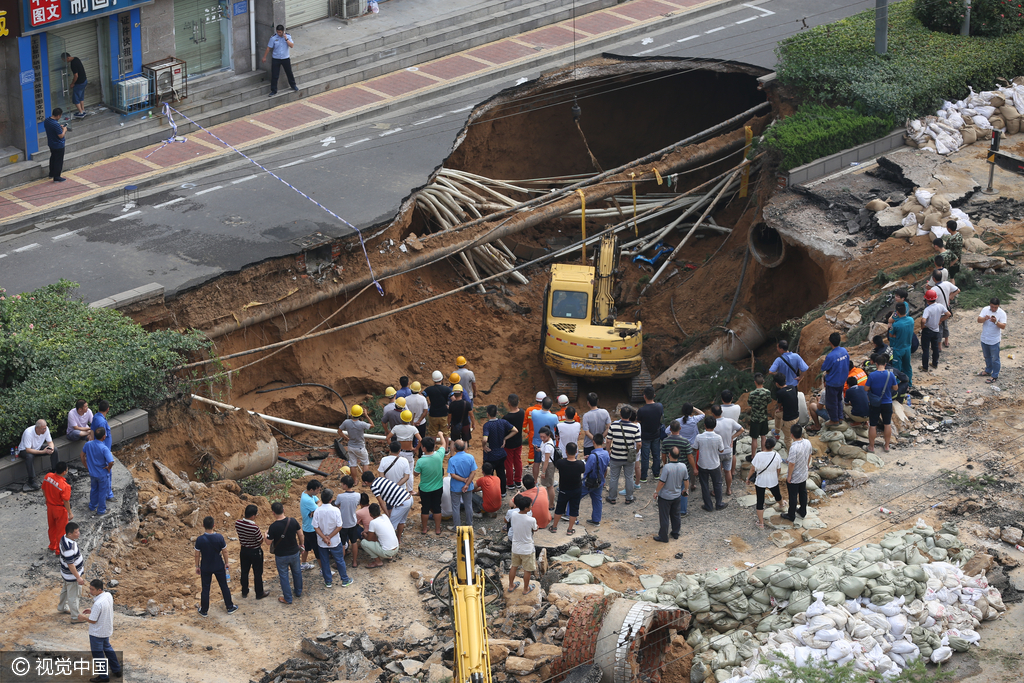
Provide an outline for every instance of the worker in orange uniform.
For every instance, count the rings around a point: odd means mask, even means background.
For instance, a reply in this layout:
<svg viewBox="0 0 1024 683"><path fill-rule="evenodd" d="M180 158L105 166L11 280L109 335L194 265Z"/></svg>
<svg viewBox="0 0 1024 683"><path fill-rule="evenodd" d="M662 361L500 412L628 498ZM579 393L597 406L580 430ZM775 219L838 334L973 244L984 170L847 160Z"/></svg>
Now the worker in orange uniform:
<svg viewBox="0 0 1024 683"><path fill-rule="evenodd" d="M523 443L526 444L529 450L528 459L526 464L532 466L535 454L532 443L533 439L533 425L530 416L533 410L542 410L542 401L547 397L546 393L542 391L538 391L535 398L536 404L525 410L523 437Z"/></svg>
<svg viewBox="0 0 1024 683"><path fill-rule="evenodd" d="M557 401L558 399L559 409L555 413L558 417L560 422L565 420L565 413L570 402L566 394L558 395ZM581 424L581 419L578 413L574 417L574 421Z"/></svg>
<svg viewBox="0 0 1024 683"><path fill-rule="evenodd" d="M856 385L865 386L867 381L867 374L864 369L855 366L849 371L848 378L852 377L856 378ZM850 386L847 382L847 388ZM845 390L844 388L844 399L845 397Z"/></svg>
<svg viewBox="0 0 1024 683"><path fill-rule="evenodd" d="M49 549L59 555L60 550L60 541L65 532L66 525L74 518L70 507L71 487L64 477L68 467L66 462L58 462L54 470L45 477L41 486L46 500L49 543Z"/></svg>

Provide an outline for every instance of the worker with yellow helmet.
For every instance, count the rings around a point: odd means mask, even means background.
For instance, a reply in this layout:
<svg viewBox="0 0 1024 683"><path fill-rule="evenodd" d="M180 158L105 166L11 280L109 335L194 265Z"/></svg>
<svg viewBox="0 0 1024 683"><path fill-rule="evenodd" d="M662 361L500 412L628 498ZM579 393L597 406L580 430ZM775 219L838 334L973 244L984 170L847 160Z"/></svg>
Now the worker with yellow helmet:
<svg viewBox="0 0 1024 683"><path fill-rule="evenodd" d="M374 425L372 418L366 413L360 405L356 404L349 409L349 418L344 421L338 429L338 435L347 445L348 466L360 475L363 467L369 467L369 456L365 444L364 434L368 429L372 429Z"/></svg>
<svg viewBox="0 0 1024 683"><path fill-rule="evenodd" d="M458 356L456 359L457 368L455 372L459 377L458 383L462 385L464 392L464 400L466 400L471 408L473 407L473 402L477 392L475 373L466 367L467 363L467 359L463 356Z"/></svg>
<svg viewBox="0 0 1024 683"><path fill-rule="evenodd" d="M391 431L391 436L394 436L400 447L399 455L405 459L409 465L409 473L413 472L414 462L414 449L418 446L419 432L413 424L414 416L413 411L406 409L400 413L401 423L394 427ZM407 487L411 491L412 477L407 481Z"/></svg>
<svg viewBox="0 0 1024 683"><path fill-rule="evenodd" d="M448 426L453 442L458 439L463 439L468 445L470 441L474 424L474 419L470 405L464 398L464 391L461 384L455 384L452 388L452 397L448 407L449 414L448 419Z"/></svg>
<svg viewBox="0 0 1024 683"><path fill-rule="evenodd" d="M448 427L448 405L452 392L451 388L442 384L445 378L440 371L435 370L432 374L433 385L423 391L428 403L428 410L426 430L425 434L435 435Z"/></svg>
<svg viewBox="0 0 1024 683"><path fill-rule="evenodd" d="M428 406L427 398L423 395L421 385L419 381L413 381L410 386L411 394L406 397L406 408L411 411L413 415L412 425L416 427L419 431L420 438L424 437L426 433Z"/></svg>
<svg viewBox="0 0 1024 683"><path fill-rule="evenodd" d="M386 406L383 414L382 421L385 431L385 435L386 439L390 440L391 433L394 427L402 423L401 415L406 409L406 399L403 397L396 397L393 404ZM391 410L386 409L391 405L395 407Z"/></svg>
<svg viewBox="0 0 1024 683"><path fill-rule="evenodd" d="M382 414L382 423L386 423L388 415L392 412L396 410L397 390L392 386L388 386L385 390L384 395L388 402L384 406Z"/></svg>

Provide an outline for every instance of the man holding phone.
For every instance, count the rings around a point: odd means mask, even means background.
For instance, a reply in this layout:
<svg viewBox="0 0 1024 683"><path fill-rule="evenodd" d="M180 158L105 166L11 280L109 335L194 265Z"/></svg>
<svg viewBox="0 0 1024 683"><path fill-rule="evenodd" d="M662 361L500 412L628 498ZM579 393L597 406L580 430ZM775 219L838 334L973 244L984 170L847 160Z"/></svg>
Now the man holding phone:
<svg viewBox="0 0 1024 683"><path fill-rule="evenodd" d="M67 126L59 121L64 111L58 107L52 110L51 116L44 121L44 127L50 152L49 165L49 176L55 182L62 182L66 181L61 176L65 153L65 138Z"/></svg>
<svg viewBox="0 0 1024 683"><path fill-rule="evenodd" d="M1004 310L1000 308L1000 299L994 296L990 301L990 305L980 311L977 322L983 325L980 339L986 368L978 375L988 376L987 383L995 383L998 379L1000 368L1000 360L999 355L1000 351L1001 333L1006 327L1007 316Z"/></svg>

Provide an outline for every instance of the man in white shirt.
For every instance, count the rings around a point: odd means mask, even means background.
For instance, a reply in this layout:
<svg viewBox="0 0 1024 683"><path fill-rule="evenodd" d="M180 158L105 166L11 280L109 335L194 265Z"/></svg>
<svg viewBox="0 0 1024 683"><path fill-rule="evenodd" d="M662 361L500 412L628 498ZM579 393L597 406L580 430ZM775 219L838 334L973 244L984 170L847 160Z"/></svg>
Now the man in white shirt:
<svg viewBox="0 0 1024 683"><path fill-rule="evenodd" d="M703 509L708 512L725 509L729 504L722 499L722 482L721 457L725 450L724 443L720 435L715 432L716 420L713 416L706 416L704 421L705 431L696 437L694 446L697 453L697 459L694 463L692 451L690 457L691 466L696 470L702 491ZM712 489L714 494L714 502L712 498Z"/></svg>
<svg viewBox="0 0 1024 683"><path fill-rule="evenodd" d="M74 441L91 438L92 430L90 426L93 419L93 414L85 400L80 399L76 401L75 408L68 412L68 426L66 437L69 441Z"/></svg>
<svg viewBox="0 0 1024 683"><path fill-rule="evenodd" d="M788 464L787 485L789 500L788 513L780 515L784 519L794 522L796 516L805 517L807 510L807 483L810 457L813 450L812 444L806 439L802 438L803 428L799 425L793 425L791 429L792 441L788 451L786 460Z"/></svg>
<svg viewBox="0 0 1024 683"><path fill-rule="evenodd" d="M988 376L987 383L993 383L997 381L1001 367L999 355L1002 330L1006 329L1007 319L1005 311L1000 308L1000 299L994 296L990 301L990 305L980 311L977 322L983 325L980 339L985 361L985 368L979 375Z"/></svg>
<svg viewBox="0 0 1024 683"><path fill-rule="evenodd" d="M396 425L392 428L388 438L394 437L401 447L399 452L409 465L410 473L414 467L414 453L418 448L419 430L414 425L414 413L407 408L400 413L401 423Z"/></svg>
<svg viewBox="0 0 1024 683"><path fill-rule="evenodd" d="M342 542L341 534L343 526L342 515L338 508L331 504L333 497L333 491L325 488L321 493L321 504L313 514L313 526L317 535L321 569L325 584L329 588L333 587L331 565L331 557L336 561L343 588L350 585L354 582L348 575L344 559L345 548Z"/></svg>
<svg viewBox="0 0 1024 683"><path fill-rule="evenodd" d="M371 520L368 530L364 534L364 539L361 543L362 550L375 560L366 566L372 568L383 566L383 558L391 559L399 552L399 542L394 527L388 517L381 514L380 506L376 503L371 503L369 509Z"/></svg>
<svg viewBox="0 0 1024 683"><path fill-rule="evenodd" d="M922 351L922 372L929 372L929 356L932 356L931 368L935 370L938 366L940 352L941 324L949 318L950 314L947 308L937 301L938 295L936 289L932 288L925 291L924 298L926 306L922 314L923 326L921 332L920 343ZM932 354L928 353L931 348Z"/></svg>
<svg viewBox="0 0 1024 683"><path fill-rule="evenodd" d="M936 269L932 274L932 279L935 283L932 288L936 291L938 302L944 305L952 316L952 305L961 290L951 281L942 279L942 272ZM949 336L948 319L941 322L940 327L943 347L949 348Z"/></svg>
<svg viewBox="0 0 1024 683"><path fill-rule="evenodd" d="M27 492L39 490L34 463L34 457L48 455L51 462L50 471L54 470L58 461L58 455L45 419L39 419L34 426L26 429L23 433L17 452L17 456L25 461L27 470L28 479L22 490Z"/></svg>
<svg viewBox="0 0 1024 683"><path fill-rule="evenodd" d="M377 468L383 477L404 488L411 493L413 492L413 471L404 455L400 452L401 446L398 441L392 441L389 445L390 454L382 458Z"/></svg>
<svg viewBox="0 0 1024 683"><path fill-rule="evenodd" d="M85 609L79 617L77 621L88 621L90 648L94 660L106 659L108 675L101 674L89 680L104 683L110 681L110 673L117 677L122 677L122 667L110 642L113 630L113 602L111 594L103 590L103 580L94 578L89 585L89 591L93 598L93 608ZM94 664L93 673L98 672Z"/></svg>
<svg viewBox="0 0 1024 683"><path fill-rule="evenodd" d="M745 430L736 420L724 416L724 406L713 405L711 411L716 420L715 433L722 438L724 449L720 457L725 478L725 496L731 495L731 489L734 467L734 453L733 446L736 440Z"/></svg>

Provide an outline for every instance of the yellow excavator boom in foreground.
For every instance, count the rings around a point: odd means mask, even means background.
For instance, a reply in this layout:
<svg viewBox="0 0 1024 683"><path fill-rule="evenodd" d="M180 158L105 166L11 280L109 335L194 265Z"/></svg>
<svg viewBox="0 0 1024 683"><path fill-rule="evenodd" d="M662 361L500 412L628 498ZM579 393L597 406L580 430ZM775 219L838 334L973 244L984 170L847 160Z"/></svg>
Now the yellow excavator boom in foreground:
<svg viewBox="0 0 1024 683"><path fill-rule="evenodd" d="M454 683L491 683L491 671L484 597L485 579L483 570L475 567L474 554L474 534L472 526L460 526L457 530L457 571L449 574L455 636Z"/></svg>

